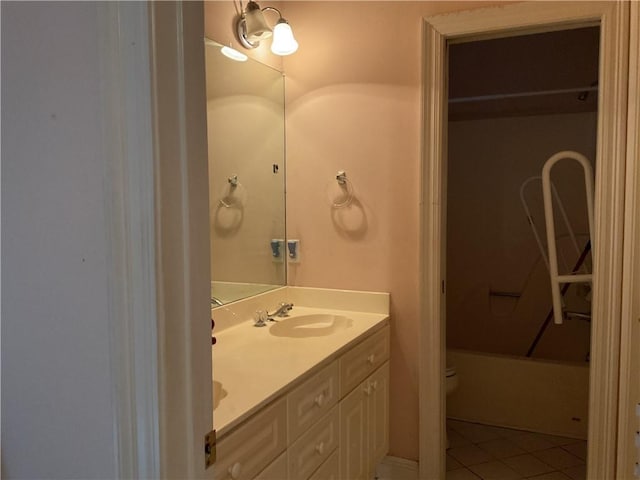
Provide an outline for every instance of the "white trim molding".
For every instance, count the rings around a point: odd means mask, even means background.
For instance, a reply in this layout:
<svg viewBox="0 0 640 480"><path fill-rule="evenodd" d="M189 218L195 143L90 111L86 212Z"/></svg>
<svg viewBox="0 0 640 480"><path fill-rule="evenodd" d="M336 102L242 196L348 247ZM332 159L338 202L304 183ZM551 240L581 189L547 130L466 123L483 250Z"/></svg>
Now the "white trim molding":
<svg viewBox="0 0 640 480"><path fill-rule="evenodd" d="M111 368L114 380L116 455L119 478L213 478L213 469L204 469L204 436L212 429L212 371L210 339L208 193L207 165L203 3L199 2L106 3L99 7L103 22L99 33L102 43L105 108L109 111L105 123L106 148L110 160L106 165L105 181L110 200L107 207L109 227L109 299Z"/></svg>
<svg viewBox="0 0 640 480"><path fill-rule="evenodd" d="M153 131L155 160L156 210L156 262L158 287L159 401L161 469L161 478L212 478L214 468L205 469L204 437L212 429L213 421L210 303L208 172L204 51L204 15L202 2L150 2L151 52L152 91L154 119Z"/></svg>
<svg viewBox="0 0 640 480"><path fill-rule="evenodd" d="M588 452L587 465L587 479L616 478L616 465L620 338L623 252L622 248L624 215L628 70L629 4L624 2L611 2L601 15L601 29L598 128L595 181L595 239L593 249L593 289L591 343Z"/></svg>
<svg viewBox="0 0 640 480"><path fill-rule="evenodd" d="M420 360L420 478L433 480L445 477L444 432L445 400L444 389L445 339L444 310L445 254L444 223L446 208L446 113L446 42L529 33L534 33L597 24L601 27L598 131L596 164L593 315L592 329L588 479L615 478L621 307L623 218L624 214L628 66L629 2L526 2L425 18L423 95L424 127L422 189L422 226Z"/></svg>
<svg viewBox="0 0 640 480"><path fill-rule="evenodd" d="M156 299L155 236L155 197L149 48L148 9L144 3L106 3L98 6L103 26L98 35L102 44L102 72L105 109L105 149L109 160L105 165L105 187L110 200L106 207L109 237L108 266L110 270L108 285L110 337L109 342L115 413L116 462L120 478L157 478L160 474L158 403L158 363Z"/></svg>
<svg viewBox="0 0 640 480"><path fill-rule="evenodd" d="M627 131L627 154L624 239L623 254L624 259L622 289L622 305L620 387L618 450L616 478L624 480L637 478L634 474L634 468L639 459L639 451L634 442L636 432L640 430L640 419L636 412L636 405L640 405L640 229L640 3L632 2L630 6L629 105Z"/></svg>
<svg viewBox="0 0 640 480"><path fill-rule="evenodd" d="M443 218L446 214L443 203L445 179L446 119L446 38L428 22L424 22L423 29L425 47L423 57L423 128L424 133L423 148L421 202L422 208L420 262L421 299L419 341L419 479L444 479L445 465L445 411L446 403L444 386L445 358L445 300L443 263L446 259L445 226Z"/></svg>

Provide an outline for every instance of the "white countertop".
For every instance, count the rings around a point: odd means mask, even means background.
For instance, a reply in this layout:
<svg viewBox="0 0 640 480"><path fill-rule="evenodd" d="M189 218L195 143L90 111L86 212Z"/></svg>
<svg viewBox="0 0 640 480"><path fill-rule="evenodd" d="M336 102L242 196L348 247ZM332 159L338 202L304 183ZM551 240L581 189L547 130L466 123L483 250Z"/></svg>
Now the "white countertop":
<svg viewBox="0 0 640 480"><path fill-rule="evenodd" d="M367 333L377 330L388 323L388 313L369 313L346 310L336 310L295 306L289 317L278 320L285 322L298 316L321 313L345 316L353 320L347 328L324 336L297 338L274 336L269 331L272 326L254 327L251 319L216 333L217 342L212 350L214 385L214 428L219 438L277 396L307 373L326 361L335 358L351 344L355 343Z"/></svg>

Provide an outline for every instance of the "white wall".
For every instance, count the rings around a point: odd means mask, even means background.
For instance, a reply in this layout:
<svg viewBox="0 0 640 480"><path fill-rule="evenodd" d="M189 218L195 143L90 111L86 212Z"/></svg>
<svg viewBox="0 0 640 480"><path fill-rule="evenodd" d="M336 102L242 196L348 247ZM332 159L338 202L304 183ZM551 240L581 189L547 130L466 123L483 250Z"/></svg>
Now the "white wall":
<svg viewBox="0 0 640 480"><path fill-rule="evenodd" d="M107 232L105 217L106 194L103 183L106 164L102 134L105 106L102 102L99 45L99 3L6 3L2 4L2 434L2 477L7 478L113 478L117 477L108 333Z"/></svg>

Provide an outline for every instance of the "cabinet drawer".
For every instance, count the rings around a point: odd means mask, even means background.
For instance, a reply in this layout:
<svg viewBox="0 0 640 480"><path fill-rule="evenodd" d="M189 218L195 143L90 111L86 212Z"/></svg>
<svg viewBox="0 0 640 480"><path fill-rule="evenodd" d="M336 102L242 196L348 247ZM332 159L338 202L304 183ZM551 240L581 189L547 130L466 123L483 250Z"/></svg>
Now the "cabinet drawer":
<svg viewBox="0 0 640 480"><path fill-rule="evenodd" d="M339 457L337 449L318 469L308 480L339 480Z"/></svg>
<svg viewBox="0 0 640 480"><path fill-rule="evenodd" d="M364 379L386 361L389 357L389 327L385 326L382 330L376 333L346 353L339 359L340 379L340 396L341 398L348 393Z"/></svg>
<svg viewBox="0 0 640 480"><path fill-rule="evenodd" d="M287 456L286 452L282 454L261 472L254 480L288 480L287 469Z"/></svg>
<svg viewBox="0 0 640 480"><path fill-rule="evenodd" d="M332 453L338 447L339 437L338 410L335 406L328 414L303 435L292 445L288 448L289 479L303 480L308 478Z"/></svg>
<svg viewBox="0 0 640 480"><path fill-rule="evenodd" d="M333 362L293 391L287 396L289 441L292 442L309 429L316 421L327 413L338 402L338 367L337 362Z"/></svg>
<svg viewBox="0 0 640 480"><path fill-rule="evenodd" d="M220 440L217 445L217 461L215 467L215 480L240 479L252 479L276 457L286 449L287 442L286 433L286 401L282 399L269 406L232 432Z"/></svg>

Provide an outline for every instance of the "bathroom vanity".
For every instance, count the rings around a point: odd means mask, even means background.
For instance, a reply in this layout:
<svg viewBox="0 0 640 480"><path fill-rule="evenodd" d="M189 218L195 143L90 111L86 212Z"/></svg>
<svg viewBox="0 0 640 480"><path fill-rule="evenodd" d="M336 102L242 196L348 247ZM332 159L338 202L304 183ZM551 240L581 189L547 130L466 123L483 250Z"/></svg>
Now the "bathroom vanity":
<svg viewBox="0 0 640 480"><path fill-rule="evenodd" d="M214 383L214 427L217 431L217 461L214 465L216 479L306 480L337 479L370 479L375 467L388 451L389 359L389 294L286 287L271 292L215 309L217 343L213 349ZM278 318L264 327L255 327L251 319L254 310L271 309L281 301L289 301L295 304L288 317Z"/></svg>

